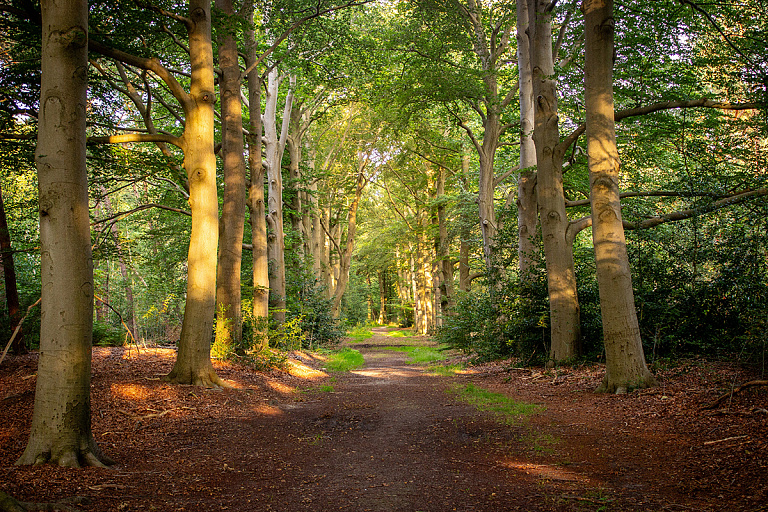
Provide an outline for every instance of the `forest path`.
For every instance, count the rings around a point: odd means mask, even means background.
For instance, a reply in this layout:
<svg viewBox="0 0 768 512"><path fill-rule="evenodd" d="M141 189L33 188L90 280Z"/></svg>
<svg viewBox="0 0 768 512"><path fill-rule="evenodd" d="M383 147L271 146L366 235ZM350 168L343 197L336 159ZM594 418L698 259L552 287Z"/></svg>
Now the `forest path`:
<svg viewBox="0 0 768 512"><path fill-rule="evenodd" d="M72 503L81 512L184 511L412 511L662 511L666 510L733 511L763 511L768 494L765 453L768 448L768 414L704 415L699 408L718 394L711 389L714 377L724 383L749 380L734 367L693 365L668 372L663 388L620 396L593 393L603 374L600 366L558 369L512 368L504 362L475 367L452 375L409 363L405 347L435 345L426 337L403 337L403 331L376 329L371 339L345 345L361 351L366 362L363 368L342 373L317 371L320 359L315 353L296 353L291 372L255 372L251 366L216 361L216 371L233 386L222 390L166 384L159 378L171 370L176 354L172 348L129 349L122 347L93 348L92 419L94 436L106 454L118 462L112 469L14 466L28 439L33 402L37 354L10 358L0 368L0 489L24 502ZM508 423L465 402L459 393L470 385L512 397L518 402L543 406L537 412ZM735 398L732 406L748 412L762 397L757 390L753 395Z"/></svg>
<svg viewBox="0 0 768 512"><path fill-rule="evenodd" d="M267 505L272 498L285 510L424 511L471 510L558 510L544 503L536 479L520 470L511 470L493 456L505 451L525 427L505 428L450 393L451 379L427 373L423 367L408 364L409 354L396 348L435 345L428 338L390 337L384 328L377 328L373 337L348 346L362 352L366 362L363 368L333 375L333 392L315 392L305 401L281 405L286 414L286 433L297 441L290 454L283 454L283 481L267 486L267 496L260 497ZM290 460L310 462L302 465Z"/></svg>

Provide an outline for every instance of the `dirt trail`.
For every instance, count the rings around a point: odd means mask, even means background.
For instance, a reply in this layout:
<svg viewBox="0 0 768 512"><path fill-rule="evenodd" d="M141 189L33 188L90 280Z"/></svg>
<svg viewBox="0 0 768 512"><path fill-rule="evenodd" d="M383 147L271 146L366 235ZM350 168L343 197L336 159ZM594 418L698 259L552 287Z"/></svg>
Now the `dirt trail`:
<svg viewBox="0 0 768 512"><path fill-rule="evenodd" d="M768 498L766 415L703 417L697 407L711 398L710 383L692 379L695 372L664 381L662 389L618 397L592 394L602 370L566 369L554 374L535 369L514 370L500 364L449 377L434 375L407 362L408 354L383 348L396 345L431 344L427 338L401 338L377 329L373 338L351 346L365 354L366 366L353 372L327 375L313 370L299 377L260 374L236 365L217 363L218 374L233 383L233 388L217 391L162 383L157 377L170 371L175 353L167 348L130 354L124 349L94 349L93 430L102 448L119 463L113 470L12 466L27 441L33 400L35 356L17 358L0 367L0 404L6 420L0 423L0 489L26 502L74 502L80 511L414 511L565 511L760 510ZM510 395L521 401L544 405L542 411L518 423L505 424L461 401L450 389L470 383ZM766 396L757 391L737 407L748 408ZM717 373L723 379L745 379L726 366Z"/></svg>

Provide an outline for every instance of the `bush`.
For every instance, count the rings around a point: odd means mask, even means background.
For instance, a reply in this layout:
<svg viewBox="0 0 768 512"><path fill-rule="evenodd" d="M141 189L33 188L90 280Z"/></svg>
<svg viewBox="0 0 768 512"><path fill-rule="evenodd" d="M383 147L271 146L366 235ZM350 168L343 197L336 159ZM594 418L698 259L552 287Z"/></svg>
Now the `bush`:
<svg viewBox="0 0 768 512"><path fill-rule="evenodd" d="M459 297L451 315L445 318L436 335L437 341L448 346L476 356L476 360L487 361L512 356L517 356L529 361L543 361L548 351L549 339L549 313L546 292L541 283L522 285L516 277L507 277L495 285L493 295L486 290L472 292Z"/></svg>
<svg viewBox="0 0 768 512"><path fill-rule="evenodd" d="M116 327L107 323L98 321L94 321L93 326L93 345L104 346L123 346L125 341L125 337L127 333L124 329Z"/></svg>

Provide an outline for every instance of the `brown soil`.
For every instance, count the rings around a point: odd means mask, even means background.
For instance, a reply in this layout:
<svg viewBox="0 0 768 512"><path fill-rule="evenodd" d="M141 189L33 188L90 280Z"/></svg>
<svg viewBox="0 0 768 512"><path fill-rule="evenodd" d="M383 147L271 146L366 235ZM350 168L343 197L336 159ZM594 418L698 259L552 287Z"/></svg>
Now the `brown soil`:
<svg viewBox="0 0 768 512"><path fill-rule="evenodd" d="M333 511L605 511L768 510L768 390L760 386L735 395L716 411L700 410L734 385L759 377L735 365L690 361L656 373L662 384L656 389L618 396L593 394L603 372L599 366L549 371L511 368L508 363L473 367L455 376L438 376L405 362L408 355L381 347L404 344L430 344L428 339L387 337L382 329L373 338L353 346L366 356L366 367L349 373L329 375L322 371L321 357L296 353L289 372L259 373L240 365L216 364L219 375L232 385L232 389L214 390L165 384L158 378L171 370L175 353L169 349L150 349L94 348L93 431L104 453L118 462L112 469L13 466L27 440L33 403L36 355L6 359L0 369L0 489L22 501L67 503L83 511L214 511ZM454 390L470 384L543 406L539 412L510 423L463 402Z"/></svg>

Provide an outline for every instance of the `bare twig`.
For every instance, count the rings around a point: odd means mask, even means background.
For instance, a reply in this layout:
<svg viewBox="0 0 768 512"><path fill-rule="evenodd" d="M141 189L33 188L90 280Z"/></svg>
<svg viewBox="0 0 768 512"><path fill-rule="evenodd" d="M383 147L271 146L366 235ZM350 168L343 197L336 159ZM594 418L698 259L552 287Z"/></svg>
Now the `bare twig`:
<svg viewBox="0 0 768 512"><path fill-rule="evenodd" d="M18 334L22 325L24 321L28 316L32 308L33 308L41 302L41 297L33 304L27 308L27 311L23 318L19 321L16 327L0 358L0 365L5 357L12 343Z"/></svg>

